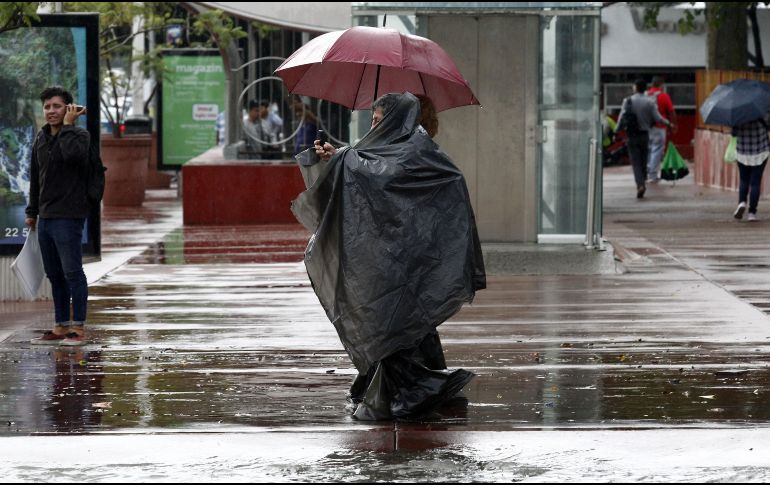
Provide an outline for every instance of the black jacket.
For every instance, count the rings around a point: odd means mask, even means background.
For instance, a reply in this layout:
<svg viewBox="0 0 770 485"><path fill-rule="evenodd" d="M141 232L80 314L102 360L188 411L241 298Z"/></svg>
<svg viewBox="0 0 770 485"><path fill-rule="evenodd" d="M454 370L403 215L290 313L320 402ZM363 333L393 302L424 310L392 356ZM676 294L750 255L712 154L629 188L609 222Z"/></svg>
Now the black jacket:
<svg viewBox="0 0 770 485"><path fill-rule="evenodd" d="M56 136L51 135L50 126L46 124L38 134L32 147L30 174L30 191L29 204L26 209L26 217L57 218L87 218L89 211L87 195L87 176L90 136L88 130L75 126L63 126Z"/></svg>

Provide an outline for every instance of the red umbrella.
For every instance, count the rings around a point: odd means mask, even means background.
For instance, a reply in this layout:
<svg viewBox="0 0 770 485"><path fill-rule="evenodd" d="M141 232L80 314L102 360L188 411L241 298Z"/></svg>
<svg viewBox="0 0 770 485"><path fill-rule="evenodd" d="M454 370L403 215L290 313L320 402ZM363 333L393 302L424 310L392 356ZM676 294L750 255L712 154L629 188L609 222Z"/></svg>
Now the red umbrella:
<svg viewBox="0 0 770 485"><path fill-rule="evenodd" d="M447 53L433 41L422 37L400 33L391 29L368 27L361 26L325 34L315 38L297 50L274 72L282 78L290 93L321 98L354 109L369 109L376 96L387 93L408 91L414 94L423 94L430 97L437 112L459 106L480 104L470 88Z"/></svg>

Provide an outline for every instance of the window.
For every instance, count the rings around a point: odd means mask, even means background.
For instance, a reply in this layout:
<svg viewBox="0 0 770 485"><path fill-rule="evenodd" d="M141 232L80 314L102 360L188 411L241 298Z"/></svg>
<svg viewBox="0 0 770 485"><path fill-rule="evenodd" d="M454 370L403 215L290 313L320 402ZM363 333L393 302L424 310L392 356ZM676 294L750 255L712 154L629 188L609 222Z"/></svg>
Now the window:
<svg viewBox="0 0 770 485"><path fill-rule="evenodd" d="M670 84L666 83L663 90L669 94L676 109L696 109L696 90L695 83L674 83ZM620 111L623 99L632 93L632 82L626 83L604 83L604 107L606 112Z"/></svg>

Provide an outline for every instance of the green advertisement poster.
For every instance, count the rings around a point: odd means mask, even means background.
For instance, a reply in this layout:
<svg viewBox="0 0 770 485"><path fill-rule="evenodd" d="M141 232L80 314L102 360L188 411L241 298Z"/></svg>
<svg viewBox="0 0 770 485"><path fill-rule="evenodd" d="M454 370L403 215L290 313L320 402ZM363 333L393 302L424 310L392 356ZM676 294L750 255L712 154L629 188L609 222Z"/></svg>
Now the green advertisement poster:
<svg viewBox="0 0 770 485"><path fill-rule="evenodd" d="M225 95L225 78L222 60L217 50L196 50L172 50L165 52L163 56L167 72L160 89L159 124L161 130L159 138L159 168L164 169L180 168L185 163L203 153L216 145L216 116L224 109Z"/></svg>

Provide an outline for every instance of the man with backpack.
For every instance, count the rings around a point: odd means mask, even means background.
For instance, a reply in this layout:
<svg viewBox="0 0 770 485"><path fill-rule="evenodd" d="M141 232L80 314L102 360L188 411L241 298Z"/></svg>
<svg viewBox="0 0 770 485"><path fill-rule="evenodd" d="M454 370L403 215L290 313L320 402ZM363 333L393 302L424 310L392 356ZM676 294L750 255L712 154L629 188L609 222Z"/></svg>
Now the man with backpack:
<svg viewBox="0 0 770 485"><path fill-rule="evenodd" d="M85 112L85 108L73 104L73 96L61 87L48 87L40 95L46 122L34 141L31 155L29 204L26 209L26 224L37 231L45 272L51 283L55 314L55 327L41 337L32 340L32 344L81 345L85 343L84 327L86 320L88 292L86 276L83 270L81 245L85 221L89 213L89 189L92 176L90 136L88 131L75 125L77 118Z"/></svg>
<svg viewBox="0 0 770 485"><path fill-rule="evenodd" d="M659 182L659 172L666 145L667 131L667 127L657 122L650 131L648 170L648 181L654 183ZM647 90L646 94L655 100L659 113L666 119L672 122L672 129L675 130L676 116L673 104L670 96L663 89L664 79L660 76L654 76L652 79L652 87Z"/></svg>
<svg viewBox="0 0 770 485"><path fill-rule="evenodd" d="M671 122L662 117L653 98L649 97L644 94L648 84L642 79L637 79L634 84L634 94L624 99L618 125L618 131L625 130L627 135L627 145L633 168L637 191L637 198L643 198L646 191L647 169L649 154L649 132L656 122L671 127Z"/></svg>

